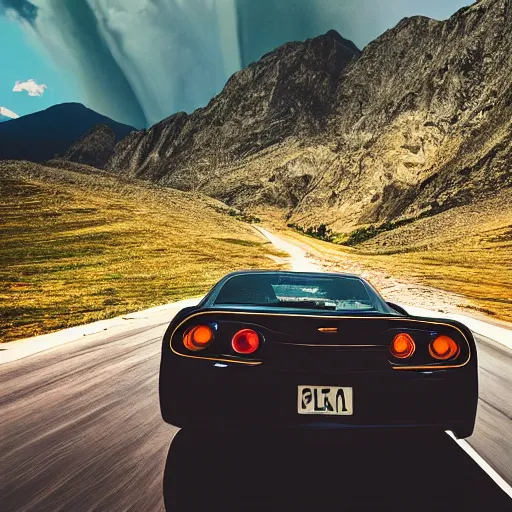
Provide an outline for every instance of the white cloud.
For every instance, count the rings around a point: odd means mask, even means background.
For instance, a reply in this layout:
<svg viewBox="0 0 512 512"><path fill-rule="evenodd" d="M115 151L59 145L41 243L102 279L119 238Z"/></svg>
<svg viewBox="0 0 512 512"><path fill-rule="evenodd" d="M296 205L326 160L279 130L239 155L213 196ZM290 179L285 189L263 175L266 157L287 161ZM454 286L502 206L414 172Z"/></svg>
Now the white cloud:
<svg viewBox="0 0 512 512"><path fill-rule="evenodd" d="M4 107L0 107L0 115L14 119L15 119L19 117L16 113Z"/></svg>
<svg viewBox="0 0 512 512"><path fill-rule="evenodd" d="M18 92L27 91L29 96L42 96L42 95L47 87L45 84L37 84L34 79L30 79L25 82L17 81L16 82L13 89L13 92Z"/></svg>

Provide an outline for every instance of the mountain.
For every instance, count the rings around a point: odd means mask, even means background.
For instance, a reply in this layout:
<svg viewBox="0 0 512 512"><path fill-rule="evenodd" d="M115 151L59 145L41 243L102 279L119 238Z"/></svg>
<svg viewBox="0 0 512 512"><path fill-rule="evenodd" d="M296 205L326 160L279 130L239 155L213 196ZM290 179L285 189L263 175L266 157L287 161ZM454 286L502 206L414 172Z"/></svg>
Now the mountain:
<svg viewBox="0 0 512 512"><path fill-rule="evenodd" d="M179 113L144 131L134 132L118 144L108 167L113 172L135 176L185 190L197 190L242 208L259 210L278 207L290 222L304 228L325 223L335 231L346 232L359 225L431 215L454 206L468 204L512 184L510 164L512 144L512 0L483 0L460 10L444 22L418 16L404 19L361 51L334 31L310 40L285 44L230 78L223 91L205 107L190 114Z"/></svg>
<svg viewBox="0 0 512 512"><path fill-rule="evenodd" d="M0 122L11 121L9 120L20 118L17 114L10 110L4 107L0 107Z"/></svg>
<svg viewBox="0 0 512 512"><path fill-rule="evenodd" d="M221 168L260 152L283 141L292 134L302 138L312 134L324 132L331 107L330 103L342 70L361 52L351 43L332 30L325 35L305 42L291 42L275 50L232 76L221 93L210 101L206 107L196 110L190 115L178 113L160 122L147 131L134 133L117 146L111 169L136 175L178 188L188 189L200 187L211 180Z"/></svg>
<svg viewBox="0 0 512 512"><path fill-rule="evenodd" d="M344 75L337 89L328 130L335 142L330 152L334 162L321 178L313 182L314 191L303 198L293 213L294 218L316 223L320 218L341 226L346 221L356 224L384 221L402 216L410 218L431 214L474 201L512 184L510 161L512 150L512 3L508 0L483 0L459 11L445 22L418 16L405 19L366 47L360 59ZM329 214L325 215L326 202L329 206Z"/></svg>
<svg viewBox="0 0 512 512"><path fill-rule="evenodd" d="M71 144L97 124L103 124L108 126L114 131L117 142L135 129L129 126L116 122L77 103L66 103L53 106L43 111L21 117L6 123L0 124L0 160L15 159L41 162L52 158L57 154L65 152Z"/></svg>
<svg viewBox="0 0 512 512"><path fill-rule="evenodd" d="M98 124L77 140L68 148L64 154L58 157L58 159L87 165L102 169L106 166L109 160L113 154L117 139L116 132L109 126L105 124Z"/></svg>

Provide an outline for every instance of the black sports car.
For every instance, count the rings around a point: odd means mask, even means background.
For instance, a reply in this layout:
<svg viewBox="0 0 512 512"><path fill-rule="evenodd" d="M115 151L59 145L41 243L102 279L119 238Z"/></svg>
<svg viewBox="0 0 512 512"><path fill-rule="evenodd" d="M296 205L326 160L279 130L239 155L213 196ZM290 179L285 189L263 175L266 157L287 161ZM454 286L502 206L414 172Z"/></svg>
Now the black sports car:
<svg viewBox="0 0 512 512"><path fill-rule="evenodd" d="M229 274L217 283L197 306L185 308L176 315L164 335L160 373L160 405L164 421L179 427L199 429L250 428L417 428L451 430L459 439L471 435L475 424L478 390L476 346L470 330L460 323L452 320L412 317L400 307L386 302L368 282L356 275L271 271L245 271Z"/></svg>

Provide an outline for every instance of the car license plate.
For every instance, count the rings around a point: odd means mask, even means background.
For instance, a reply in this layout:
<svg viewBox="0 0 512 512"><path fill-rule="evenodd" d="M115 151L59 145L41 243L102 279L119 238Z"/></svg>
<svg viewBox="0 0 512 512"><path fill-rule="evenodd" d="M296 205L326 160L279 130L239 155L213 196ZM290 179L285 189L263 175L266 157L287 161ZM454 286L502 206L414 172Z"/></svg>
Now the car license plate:
<svg viewBox="0 0 512 512"><path fill-rule="evenodd" d="M336 415L353 415L353 389L350 387L313 386L302 385L298 387L298 414L305 414Z"/></svg>

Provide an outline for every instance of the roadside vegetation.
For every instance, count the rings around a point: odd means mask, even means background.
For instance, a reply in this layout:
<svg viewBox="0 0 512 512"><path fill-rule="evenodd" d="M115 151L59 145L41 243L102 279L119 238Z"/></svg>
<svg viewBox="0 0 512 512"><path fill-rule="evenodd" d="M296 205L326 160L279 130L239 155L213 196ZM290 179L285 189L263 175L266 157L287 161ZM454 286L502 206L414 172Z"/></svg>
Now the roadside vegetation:
<svg viewBox="0 0 512 512"><path fill-rule="evenodd" d="M505 189L491 198L475 204L454 208L430 217L426 217L394 227L390 230L384 229L370 237L361 236L359 243L344 247L333 243L328 243L313 235L317 240L309 239L307 243L341 271L358 272L363 268L380 272L390 277L396 277L456 293L469 299L469 305L459 305L504 321L512 321L512 207L512 189ZM288 235L300 239L301 235L289 229Z"/></svg>
<svg viewBox="0 0 512 512"><path fill-rule="evenodd" d="M345 246L356 246L373 238L384 232L393 230L405 225L410 224L421 217L416 218L408 218L395 221L387 221L376 225L372 224L368 226L360 227L348 233L334 233L325 223L318 226L311 226L307 228L301 226L295 223L288 223L287 226L294 229L299 232L308 236L321 240Z"/></svg>
<svg viewBox="0 0 512 512"><path fill-rule="evenodd" d="M255 221L217 201L198 194L185 193L134 180L121 180L106 173L74 164L71 170L52 168L25 162L0 162L0 317L0 341L5 341L37 335L203 294L216 280L229 271L246 268L276 268L276 256L280 255L244 221Z"/></svg>
<svg viewBox="0 0 512 512"><path fill-rule="evenodd" d="M310 226L306 228L295 223L288 223L287 226L307 236L321 240L335 243L335 235L330 228L328 228L326 224L321 224L318 226Z"/></svg>

